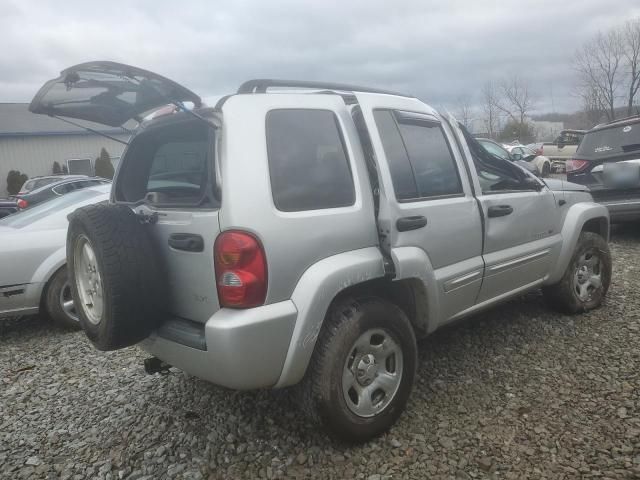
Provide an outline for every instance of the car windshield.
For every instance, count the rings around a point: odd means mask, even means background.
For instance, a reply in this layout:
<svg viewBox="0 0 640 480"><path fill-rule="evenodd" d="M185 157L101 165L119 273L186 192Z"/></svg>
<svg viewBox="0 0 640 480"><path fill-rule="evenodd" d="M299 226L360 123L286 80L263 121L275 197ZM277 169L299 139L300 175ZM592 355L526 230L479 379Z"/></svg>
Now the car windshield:
<svg viewBox="0 0 640 480"><path fill-rule="evenodd" d="M492 142L488 141L478 140L481 144L487 151L496 156L505 160L511 160L507 151L496 144Z"/></svg>
<svg viewBox="0 0 640 480"><path fill-rule="evenodd" d="M591 131L585 135L576 152L577 156L583 156L587 158L602 158L614 155L637 152L640 157L640 123L622 125Z"/></svg>
<svg viewBox="0 0 640 480"><path fill-rule="evenodd" d="M0 226L4 226L14 228L21 228L46 219L47 224L52 224L60 221L60 217L64 217L77 208L82 206L107 199L107 195L110 190L110 185L83 189L72 193L58 197L22 211L8 216L0 220Z"/></svg>

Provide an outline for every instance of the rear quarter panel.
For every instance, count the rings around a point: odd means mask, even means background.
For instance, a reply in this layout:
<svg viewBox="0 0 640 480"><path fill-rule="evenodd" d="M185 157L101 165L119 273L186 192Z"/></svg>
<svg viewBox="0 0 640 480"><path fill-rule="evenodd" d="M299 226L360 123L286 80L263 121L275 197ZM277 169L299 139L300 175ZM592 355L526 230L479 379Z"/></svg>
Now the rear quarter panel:
<svg viewBox="0 0 640 480"><path fill-rule="evenodd" d="M342 253L378 245L378 239L372 197L359 139L350 115L341 97L332 95L280 94L276 95L237 95L228 99L223 106L224 125L220 133L219 156L222 175L222 205L219 218L221 230L240 229L254 233L262 241L267 257L269 281L266 304L289 299L304 272L322 259ZM276 209L272 196L266 144L266 115L270 110L287 108L332 110L336 115L343 134L355 188L355 202L352 206L297 212L282 212Z"/></svg>

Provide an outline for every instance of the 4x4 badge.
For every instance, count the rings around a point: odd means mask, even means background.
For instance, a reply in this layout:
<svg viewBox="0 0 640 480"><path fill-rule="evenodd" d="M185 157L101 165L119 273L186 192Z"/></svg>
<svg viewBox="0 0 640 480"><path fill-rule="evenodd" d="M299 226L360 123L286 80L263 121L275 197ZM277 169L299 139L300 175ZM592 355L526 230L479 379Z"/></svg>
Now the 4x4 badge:
<svg viewBox="0 0 640 480"><path fill-rule="evenodd" d="M627 133L632 130L632 127L630 126L626 126L623 128L623 132L626 133Z"/></svg>

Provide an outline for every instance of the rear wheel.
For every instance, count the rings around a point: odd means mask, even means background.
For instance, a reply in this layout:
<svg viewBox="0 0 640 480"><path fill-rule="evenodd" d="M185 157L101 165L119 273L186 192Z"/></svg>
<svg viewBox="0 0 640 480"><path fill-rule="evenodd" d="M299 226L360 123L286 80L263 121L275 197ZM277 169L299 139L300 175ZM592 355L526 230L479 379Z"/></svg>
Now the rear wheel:
<svg viewBox="0 0 640 480"><path fill-rule="evenodd" d="M333 306L327 317L304 381L300 387L304 397L304 404L310 415L331 433L342 439L350 441L365 441L384 432L394 424L404 409L413 384L417 360L417 348L413 329L405 314L397 306L380 299L348 299Z"/></svg>
<svg viewBox="0 0 640 480"><path fill-rule="evenodd" d="M543 293L549 304L555 309L565 313L573 314L588 311L599 307L610 286L612 267L611 256L607 242L598 234L590 232L582 232L571 260L561 280L556 284L544 288Z"/></svg>
<svg viewBox="0 0 640 480"><path fill-rule="evenodd" d="M45 298L45 307L47 312L55 324L64 328L77 330L81 328L73 299L71 287L68 277L67 268L63 267L55 273L48 283Z"/></svg>

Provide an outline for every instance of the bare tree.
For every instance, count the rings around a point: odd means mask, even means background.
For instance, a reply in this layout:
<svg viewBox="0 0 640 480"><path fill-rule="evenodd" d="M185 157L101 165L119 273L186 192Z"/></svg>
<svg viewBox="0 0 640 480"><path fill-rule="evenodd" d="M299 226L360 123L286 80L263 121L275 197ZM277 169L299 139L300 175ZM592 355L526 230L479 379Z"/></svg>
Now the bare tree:
<svg viewBox="0 0 640 480"><path fill-rule="evenodd" d="M640 18L636 18L626 22L622 27L623 55L628 76L627 111L627 116L633 115L634 100L637 93L640 88Z"/></svg>
<svg viewBox="0 0 640 480"><path fill-rule="evenodd" d="M534 100L529 88L528 83L517 75L514 75L508 79L501 82L500 89L502 96L502 101L497 103L497 108L510 118L514 122L522 126L525 122L527 114L531 111L534 106Z"/></svg>
<svg viewBox="0 0 640 480"><path fill-rule="evenodd" d="M482 99L483 121L486 130L490 138L496 138L500 127L500 110L498 106L500 104L498 91L493 81L489 81L482 87Z"/></svg>
<svg viewBox="0 0 640 480"><path fill-rule="evenodd" d="M596 91L598 96L606 107L605 114L610 121L616 118L615 105L624 72L622 70L623 57L624 53L622 36L619 31L614 29L606 33L599 32L597 36L577 51L574 60L574 65L580 77L580 86L583 91Z"/></svg>
<svg viewBox="0 0 640 480"><path fill-rule="evenodd" d="M582 113L583 113L587 128L591 128L595 125L600 122L606 107L605 103L599 93L598 89L591 87L583 87L578 92L578 96L581 100L582 104Z"/></svg>
<svg viewBox="0 0 640 480"><path fill-rule="evenodd" d="M472 130L472 123L474 119L474 113L471 102L471 97L468 95L462 95L457 98L456 103L456 109L455 113L457 120L461 122L467 129Z"/></svg>

